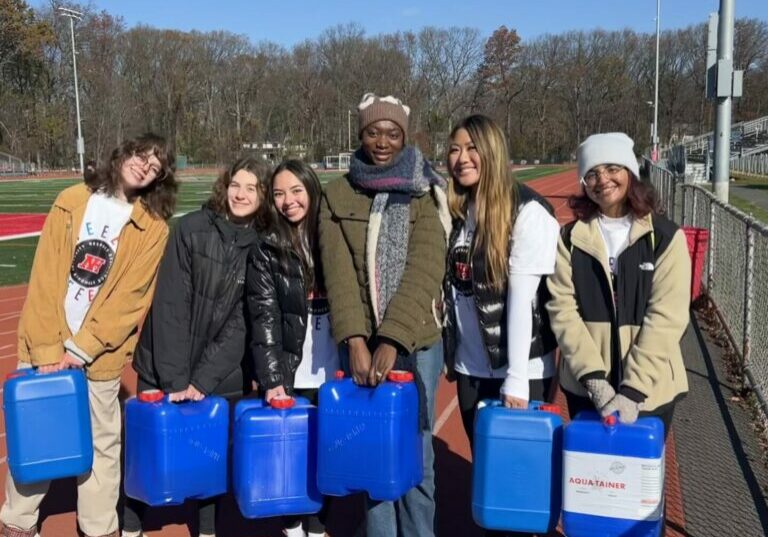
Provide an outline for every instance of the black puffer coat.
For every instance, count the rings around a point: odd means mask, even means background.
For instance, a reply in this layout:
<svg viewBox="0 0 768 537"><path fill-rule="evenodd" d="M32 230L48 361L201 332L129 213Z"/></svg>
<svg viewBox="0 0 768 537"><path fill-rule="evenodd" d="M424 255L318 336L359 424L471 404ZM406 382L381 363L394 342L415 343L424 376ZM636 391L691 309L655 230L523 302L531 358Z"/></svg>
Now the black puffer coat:
<svg viewBox="0 0 768 537"><path fill-rule="evenodd" d="M282 385L288 393L292 393L295 374L302 359L302 351L307 329L308 304L302 264L298 256L290 247L281 247L274 236L262 237L252 248L249 256L246 280L246 301L250 335L250 349L258 382L262 388L269 389Z"/></svg>
<svg viewBox="0 0 768 537"><path fill-rule="evenodd" d="M491 369L496 369L507 365L507 341L506 316L507 284L500 290L495 289L486 279L485 260L484 250L478 249L471 258L472 291L483 339ZM459 221L454 223L448 245L449 255L443 287L445 304L445 318L443 334L444 355L449 379L453 378L454 372L456 343L456 315L450 276L452 270L450 253L453 249L463 224ZM549 318L545 306L550 296L546 286L546 279L542 278L537 293L536 303L533 307L532 339L530 353L531 358L541 356L555 349L557 344L550 327ZM550 214L554 214L552 207L545 199L529 187L521 184L519 188L519 208L529 202L540 203Z"/></svg>
<svg viewBox="0 0 768 537"><path fill-rule="evenodd" d="M157 285L150 312L145 321L132 365L144 384L157 387L167 393L185 390L190 383L203 393L227 396L237 396L249 391L251 380L250 365L246 359L246 331L244 313L244 282L248 251L257 238L256 230L235 225L207 206L181 218L172 233L159 269Z"/></svg>

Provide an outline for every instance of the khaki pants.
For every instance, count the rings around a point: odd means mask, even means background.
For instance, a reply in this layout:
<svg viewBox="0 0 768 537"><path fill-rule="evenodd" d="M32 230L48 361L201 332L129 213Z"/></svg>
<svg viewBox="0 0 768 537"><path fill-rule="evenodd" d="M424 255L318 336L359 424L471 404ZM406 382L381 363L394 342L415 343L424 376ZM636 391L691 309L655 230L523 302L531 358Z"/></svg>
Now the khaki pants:
<svg viewBox="0 0 768 537"><path fill-rule="evenodd" d="M77 482L78 493L77 518L81 530L89 537L97 537L113 534L118 530L117 506L120 482L121 422L121 412L118 398L120 378L107 381L88 381L90 410L92 426L94 456L92 470L78 477ZM35 528L38 521L40 504L49 488L50 481L41 482L27 485L16 484L8 471L5 487L5 501L0 512L0 519L6 525L24 530ZM29 365L19 363L20 368Z"/></svg>

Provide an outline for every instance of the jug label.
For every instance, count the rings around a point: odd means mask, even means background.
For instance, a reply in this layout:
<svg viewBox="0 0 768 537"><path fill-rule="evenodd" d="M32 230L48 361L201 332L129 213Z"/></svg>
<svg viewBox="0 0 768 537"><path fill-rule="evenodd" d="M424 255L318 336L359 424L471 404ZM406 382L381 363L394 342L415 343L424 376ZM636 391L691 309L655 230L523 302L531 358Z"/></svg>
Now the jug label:
<svg viewBox="0 0 768 537"><path fill-rule="evenodd" d="M606 517L649 521L661 518L664 478L664 455L660 458L643 458L569 451L564 451L563 466L563 509L568 512Z"/></svg>

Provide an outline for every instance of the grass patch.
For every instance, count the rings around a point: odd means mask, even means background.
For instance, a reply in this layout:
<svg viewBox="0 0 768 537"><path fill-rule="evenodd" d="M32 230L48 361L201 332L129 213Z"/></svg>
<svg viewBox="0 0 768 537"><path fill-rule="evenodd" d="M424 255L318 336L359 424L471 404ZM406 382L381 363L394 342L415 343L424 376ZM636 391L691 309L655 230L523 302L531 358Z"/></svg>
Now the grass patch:
<svg viewBox="0 0 768 537"><path fill-rule="evenodd" d="M730 204L731 204L740 210L756 219L761 221L765 224L768 224L768 210L757 205L735 194L731 193L729 197Z"/></svg>
<svg viewBox="0 0 768 537"><path fill-rule="evenodd" d="M521 182L526 182L535 179L559 173L568 169L567 167L559 166L537 166L535 167L513 172L516 179Z"/></svg>
<svg viewBox="0 0 768 537"><path fill-rule="evenodd" d="M0 242L0 282L0 286L14 285L27 282L31 268L36 248L38 241L38 237L32 237Z"/></svg>

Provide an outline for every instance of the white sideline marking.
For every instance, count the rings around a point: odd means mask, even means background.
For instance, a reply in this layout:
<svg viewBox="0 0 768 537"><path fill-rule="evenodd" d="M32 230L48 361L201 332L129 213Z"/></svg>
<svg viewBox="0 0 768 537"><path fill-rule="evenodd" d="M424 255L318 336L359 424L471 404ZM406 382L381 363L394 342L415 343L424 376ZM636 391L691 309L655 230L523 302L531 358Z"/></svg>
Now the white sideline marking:
<svg viewBox="0 0 768 537"><path fill-rule="evenodd" d="M458 399L455 395L436 421L433 427L433 435L437 435L442 428L450 417L453 412L458 406Z"/></svg>

